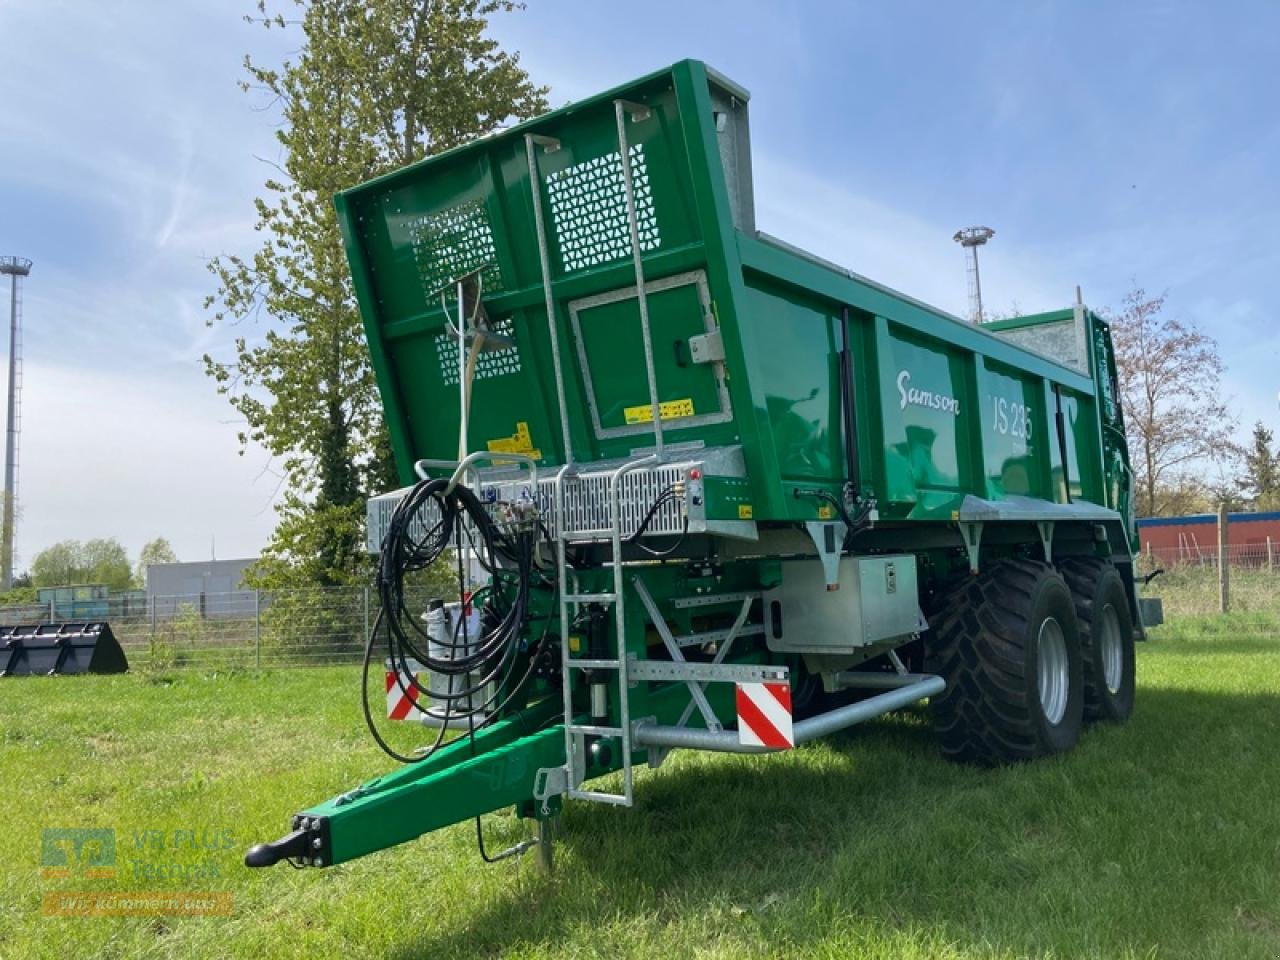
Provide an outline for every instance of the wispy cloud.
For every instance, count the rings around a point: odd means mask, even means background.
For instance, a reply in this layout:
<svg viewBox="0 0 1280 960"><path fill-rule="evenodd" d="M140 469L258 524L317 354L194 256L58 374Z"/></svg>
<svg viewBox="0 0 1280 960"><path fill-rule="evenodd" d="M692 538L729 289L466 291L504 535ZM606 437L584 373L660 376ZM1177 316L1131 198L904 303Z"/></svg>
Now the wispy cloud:
<svg viewBox="0 0 1280 960"><path fill-rule="evenodd" d="M190 192L191 165L194 147L191 130L185 123L181 123L172 128L177 142L177 168L169 189L170 197L168 214L156 235L155 245L161 249L167 245L182 221L184 211Z"/></svg>

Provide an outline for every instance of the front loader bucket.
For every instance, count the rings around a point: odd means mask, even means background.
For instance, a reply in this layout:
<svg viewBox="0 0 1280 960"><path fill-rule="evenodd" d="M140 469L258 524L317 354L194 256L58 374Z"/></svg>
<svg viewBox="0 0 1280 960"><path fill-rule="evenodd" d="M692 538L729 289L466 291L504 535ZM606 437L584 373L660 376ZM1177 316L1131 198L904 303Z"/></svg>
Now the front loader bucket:
<svg viewBox="0 0 1280 960"><path fill-rule="evenodd" d="M128 670L127 660L108 623L79 621L0 627L0 676L43 675L93 673L122 673Z"/></svg>

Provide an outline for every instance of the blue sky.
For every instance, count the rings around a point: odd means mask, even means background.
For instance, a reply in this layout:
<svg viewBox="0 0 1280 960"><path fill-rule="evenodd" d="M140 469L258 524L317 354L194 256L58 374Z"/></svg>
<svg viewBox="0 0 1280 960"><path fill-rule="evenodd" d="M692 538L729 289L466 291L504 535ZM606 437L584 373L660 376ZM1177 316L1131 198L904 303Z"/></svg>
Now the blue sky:
<svg viewBox="0 0 1280 960"><path fill-rule="evenodd" d="M950 235L961 226L984 222L998 231L982 260L987 307L1028 312L1067 305L1078 283L1091 306L1115 305L1133 282L1169 295L1168 308L1218 339L1243 429L1259 417L1278 427L1280 331L1271 306L1280 302L1280 8L1276 4L1100 3L577 3L532 0L524 13L495 22L494 30L560 105L689 55L703 59L750 89L759 227L955 313L965 310L964 262ZM37 262L27 286L19 563L55 539L117 536L133 551L151 536L168 535L184 559L254 554L269 534L280 481L262 450L238 456L234 414L200 372L202 352L227 353L232 330L205 328L201 300L210 289L206 258L254 247L251 202L269 169L254 157L275 157L274 116L236 88L242 57L280 58L297 40L242 23L249 2L1 0L0 16L0 253L28 255Z"/></svg>

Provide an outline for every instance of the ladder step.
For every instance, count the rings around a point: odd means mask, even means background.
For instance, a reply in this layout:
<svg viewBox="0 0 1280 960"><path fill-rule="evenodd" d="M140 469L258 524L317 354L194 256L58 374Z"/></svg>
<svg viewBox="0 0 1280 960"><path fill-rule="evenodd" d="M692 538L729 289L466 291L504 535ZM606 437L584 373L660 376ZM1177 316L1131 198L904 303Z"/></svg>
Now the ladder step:
<svg viewBox="0 0 1280 960"><path fill-rule="evenodd" d="M616 594L612 592L604 593L564 594L564 601L572 603L592 602L611 603L616 602Z"/></svg>
<svg viewBox="0 0 1280 960"><path fill-rule="evenodd" d="M572 789L567 792L567 796L574 799L581 799L621 806L632 806L632 799L624 795L586 790Z"/></svg>
<svg viewBox="0 0 1280 960"><path fill-rule="evenodd" d="M570 668L587 669L619 669L622 665L621 661L616 659L571 659L567 661Z"/></svg>
<svg viewBox="0 0 1280 960"><path fill-rule="evenodd" d="M570 724L566 727L571 732L591 735L611 737L622 737L624 733L623 729L619 727L615 727L599 725Z"/></svg>

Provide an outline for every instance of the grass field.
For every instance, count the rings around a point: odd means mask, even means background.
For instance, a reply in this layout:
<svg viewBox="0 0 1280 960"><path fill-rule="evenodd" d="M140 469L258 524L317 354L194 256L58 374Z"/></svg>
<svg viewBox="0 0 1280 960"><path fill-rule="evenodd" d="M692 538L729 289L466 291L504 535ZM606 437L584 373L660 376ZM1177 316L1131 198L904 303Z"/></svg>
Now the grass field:
<svg viewBox="0 0 1280 960"><path fill-rule="evenodd" d="M622 957L1177 957L1280 958L1280 629L1246 620L1188 619L1163 628L1139 653L1139 708L1128 727L1091 729L1074 752L1054 761L990 772L951 766L937 758L923 711L897 715L785 755L761 759L678 754L661 771L640 774L637 810L571 806L553 876L542 877L531 860L487 866L479 861L469 824L333 869L248 871L239 865L245 845L282 834L292 812L385 769L388 763L367 740L358 717L355 675L348 667L212 676L189 672L162 680L149 676L0 680L0 957ZM234 902L231 917L58 917L41 913L46 891L229 891ZM116 830L115 879L51 878L41 874L41 831L61 827L104 827ZM523 824L505 813L485 820L494 847L522 836ZM146 879L145 870L173 863L186 879Z"/></svg>

